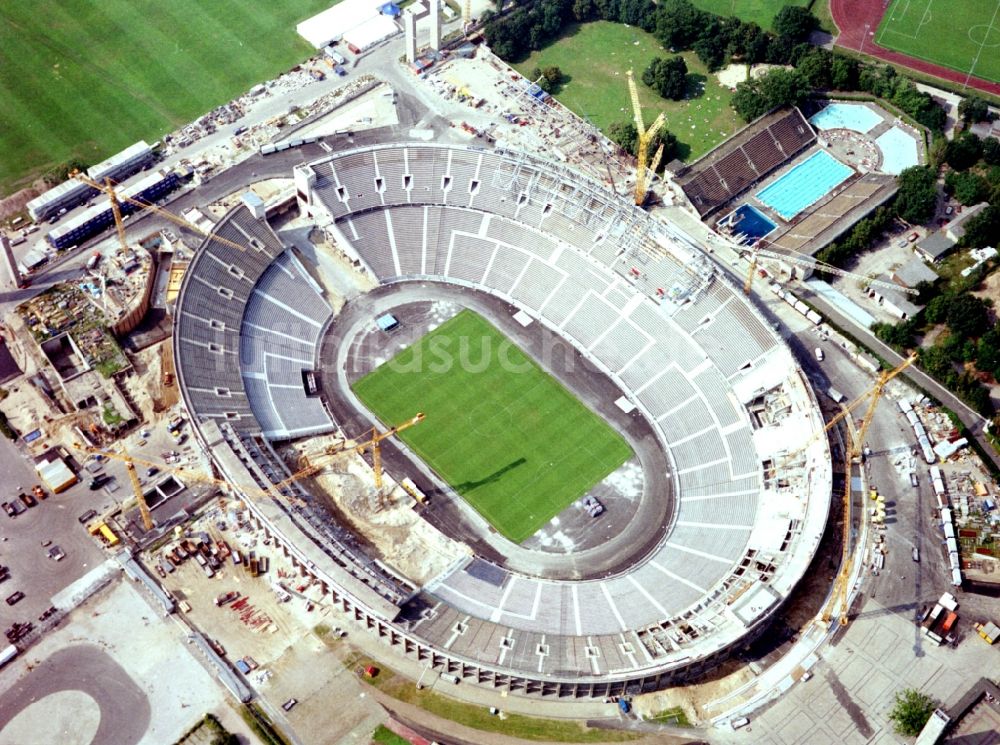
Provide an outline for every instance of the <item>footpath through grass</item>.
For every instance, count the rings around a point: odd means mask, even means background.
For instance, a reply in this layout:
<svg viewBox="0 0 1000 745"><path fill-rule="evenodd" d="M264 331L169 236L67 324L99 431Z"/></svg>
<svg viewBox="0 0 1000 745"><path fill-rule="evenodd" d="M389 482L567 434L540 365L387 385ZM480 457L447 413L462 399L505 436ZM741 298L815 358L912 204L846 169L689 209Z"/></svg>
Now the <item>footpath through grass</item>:
<svg viewBox="0 0 1000 745"><path fill-rule="evenodd" d="M76 157L93 164L142 138L151 141L298 63L313 51L295 32L296 23L330 6L334 0L283 0L279 2L241 2L237 0L172 0L163 3L152 0L8 0L0 5L0 95L3 113L0 123L0 196L21 188L50 168Z"/></svg>
<svg viewBox="0 0 1000 745"><path fill-rule="evenodd" d="M965 73L973 69L973 76L1000 83L1000 0L950 0L946 2L930 0L894 0L886 11L877 31L876 40L879 45L894 50Z"/></svg>
<svg viewBox="0 0 1000 745"><path fill-rule="evenodd" d="M502 534L518 544L632 456L626 441L482 317L466 309L354 384L354 390L363 403L388 426L399 423L422 411L427 419L399 436Z"/></svg>
<svg viewBox="0 0 1000 745"><path fill-rule="evenodd" d="M697 158L734 133L741 126L729 103L732 94L704 66L693 52L682 53L689 71L688 99L680 101L665 100L641 82L642 73L656 56L672 56L652 35L637 28L607 21L567 25L559 39L513 67L527 77L535 67L559 66L567 78L554 94L559 101L606 133L612 123L634 121L625 72L631 67L635 72L646 125L651 124L659 111L667 112L666 128L679 140L679 157L685 161Z"/></svg>

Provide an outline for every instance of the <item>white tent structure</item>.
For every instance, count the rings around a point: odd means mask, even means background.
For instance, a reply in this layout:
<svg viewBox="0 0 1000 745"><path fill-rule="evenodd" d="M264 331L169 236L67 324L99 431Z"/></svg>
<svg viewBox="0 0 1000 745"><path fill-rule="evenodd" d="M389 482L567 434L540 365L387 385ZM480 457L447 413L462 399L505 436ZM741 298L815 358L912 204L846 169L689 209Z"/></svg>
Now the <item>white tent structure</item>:
<svg viewBox="0 0 1000 745"><path fill-rule="evenodd" d="M387 0L346 0L298 24L296 28L298 33L317 49L321 48L335 41L343 40L357 48L363 50L398 32L399 28L391 18L380 14L379 9Z"/></svg>

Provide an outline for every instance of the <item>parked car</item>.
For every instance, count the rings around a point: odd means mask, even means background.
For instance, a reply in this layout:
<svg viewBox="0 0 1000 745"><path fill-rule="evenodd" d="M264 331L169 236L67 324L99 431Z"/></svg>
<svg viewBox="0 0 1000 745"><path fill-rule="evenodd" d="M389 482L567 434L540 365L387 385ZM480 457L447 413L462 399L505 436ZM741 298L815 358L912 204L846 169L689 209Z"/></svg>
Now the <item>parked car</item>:
<svg viewBox="0 0 1000 745"><path fill-rule="evenodd" d="M814 351L816 360L821 362L824 360L825 356L824 352L821 348L817 347Z"/></svg>
<svg viewBox="0 0 1000 745"><path fill-rule="evenodd" d="M147 478L152 477L156 475L160 472L156 466L147 468L145 474Z"/></svg>
<svg viewBox="0 0 1000 745"><path fill-rule="evenodd" d="M7 514L12 519L16 517L18 513L14 508L9 502L3 502L2 506L4 510Z"/></svg>
<svg viewBox="0 0 1000 745"><path fill-rule="evenodd" d="M54 561L58 562L65 558L65 554L63 550L57 545L50 548L47 553L48 557Z"/></svg>
<svg viewBox="0 0 1000 745"><path fill-rule="evenodd" d="M908 243L912 243L916 242L919 237L919 233L917 231L913 231L907 238Z"/></svg>
<svg viewBox="0 0 1000 745"><path fill-rule="evenodd" d="M26 507L32 507L36 505L37 501L34 497L29 494L22 492L17 496Z"/></svg>
<svg viewBox="0 0 1000 745"><path fill-rule="evenodd" d="M32 493L37 499L42 500L46 499L48 495L44 489L39 485L34 485L32 488Z"/></svg>
<svg viewBox="0 0 1000 745"><path fill-rule="evenodd" d="M25 597L25 594L21 591L17 591L12 594L6 598L6 603L11 606L15 605L17 603Z"/></svg>
<svg viewBox="0 0 1000 745"><path fill-rule="evenodd" d="M97 517L97 512L92 509L87 511L78 517L78 521L82 524L85 524L89 522L94 518Z"/></svg>
<svg viewBox="0 0 1000 745"><path fill-rule="evenodd" d="M296 706L298 702L296 698L291 698L282 704L282 708L287 712Z"/></svg>

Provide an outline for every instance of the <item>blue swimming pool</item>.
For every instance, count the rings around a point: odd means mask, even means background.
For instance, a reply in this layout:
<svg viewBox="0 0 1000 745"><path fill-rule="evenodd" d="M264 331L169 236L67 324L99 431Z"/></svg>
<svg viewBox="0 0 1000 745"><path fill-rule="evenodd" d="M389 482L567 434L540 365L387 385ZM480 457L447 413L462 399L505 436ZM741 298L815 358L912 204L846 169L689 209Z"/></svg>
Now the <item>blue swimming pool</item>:
<svg viewBox="0 0 1000 745"><path fill-rule="evenodd" d="M874 141L882 153L882 164L879 170L888 174L897 175L906 168L919 164L919 155L916 141L912 136L897 127L892 127Z"/></svg>
<svg viewBox="0 0 1000 745"><path fill-rule="evenodd" d="M882 121L882 117L865 105L861 104L832 103L810 118L810 122L819 129L831 129L844 128L863 133L867 133Z"/></svg>
<svg viewBox="0 0 1000 745"><path fill-rule="evenodd" d="M821 150L811 156L797 165L781 177L757 193L755 197L786 220L790 220L807 207L813 204L853 174L853 170L826 152Z"/></svg>
<svg viewBox="0 0 1000 745"><path fill-rule="evenodd" d="M734 237L738 236L741 243L749 246L772 232L777 226L768 217L751 205L744 204L718 222L720 227L729 228Z"/></svg>

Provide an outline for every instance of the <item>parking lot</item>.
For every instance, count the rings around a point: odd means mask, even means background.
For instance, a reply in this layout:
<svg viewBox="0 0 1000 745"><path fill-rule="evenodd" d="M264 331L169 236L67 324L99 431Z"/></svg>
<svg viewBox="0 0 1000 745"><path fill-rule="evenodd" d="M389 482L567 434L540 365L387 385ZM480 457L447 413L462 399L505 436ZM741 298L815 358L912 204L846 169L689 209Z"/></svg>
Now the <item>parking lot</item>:
<svg viewBox="0 0 1000 745"><path fill-rule="evenodd" d="M37 622L38 616L52 605L51 598L62 589L94 568L106 558L104 552L79 521L79 516L89 509L99 508L105 496L90 491L85 484L78 484L61 494L49 496L13 519L0 513L0 564L9 568L9 577L0 583L0 596L7 598L16 592L23 592L25 597L13 605L0 602L0 624L5 629L15 622ZM0 490L2 501L16 500L19 491L27 491L39 481L37 475L12 444L5 440L0 443L0 471L5 475ZM56 546L66 555L58 561L48 557L48 552Z"/></svg>

